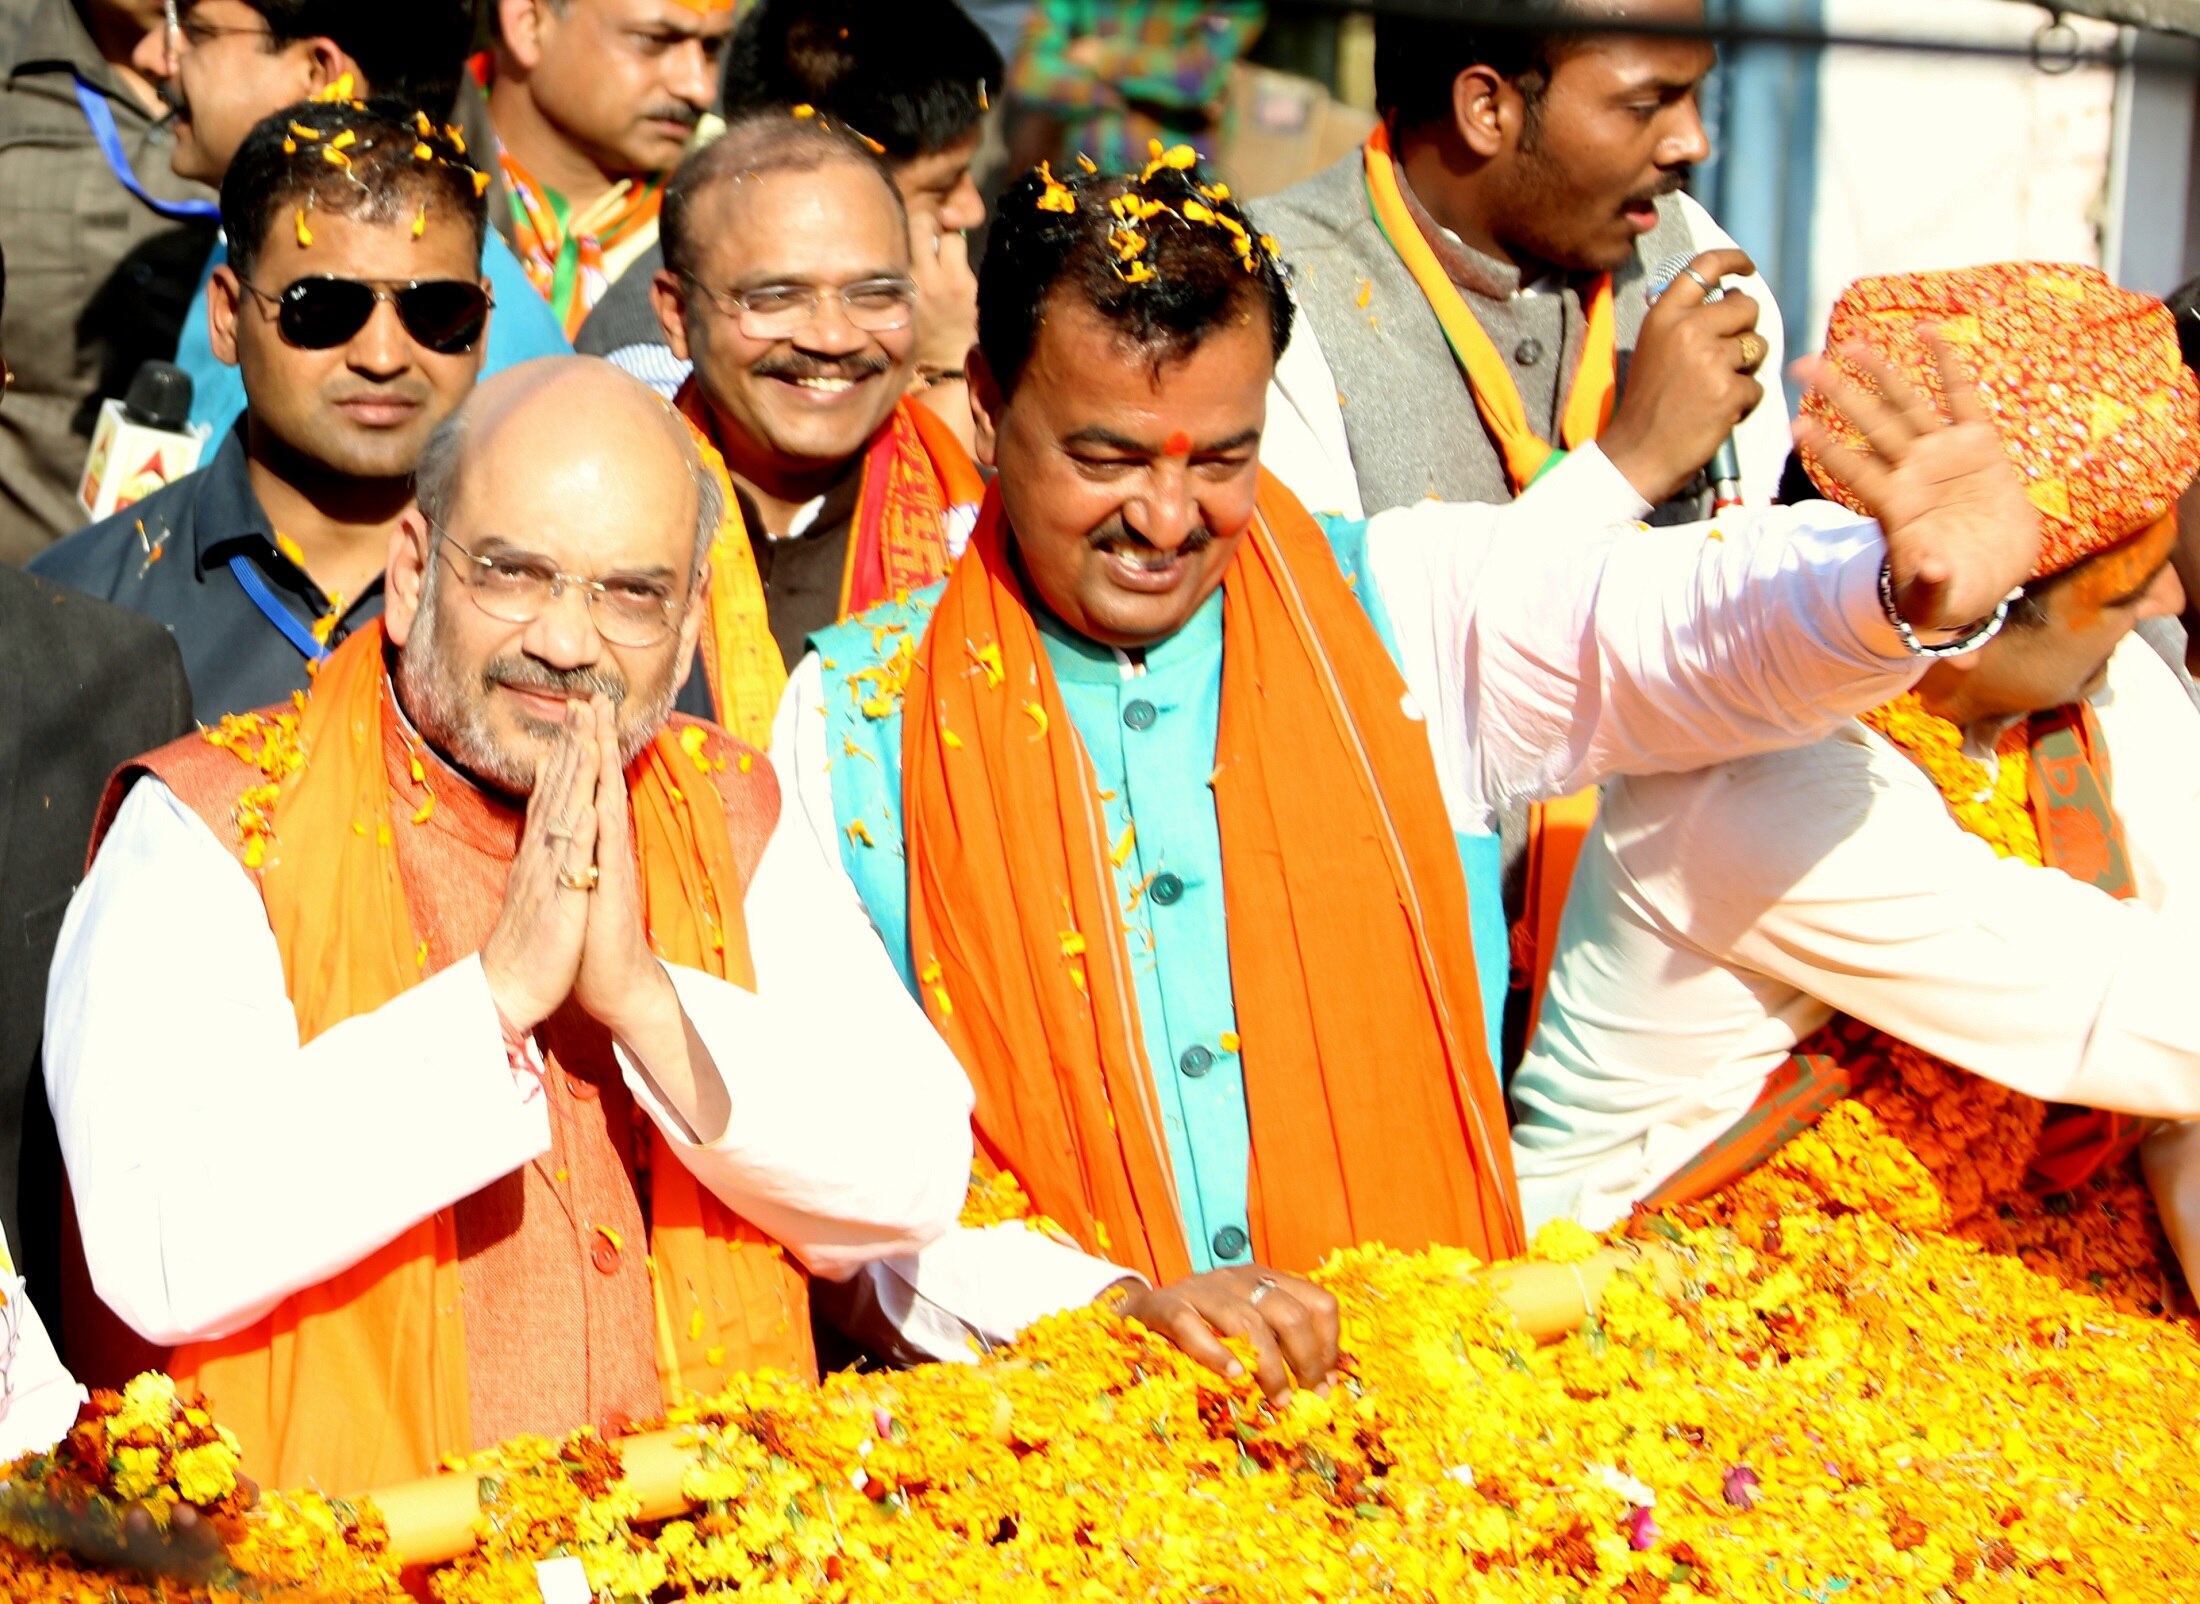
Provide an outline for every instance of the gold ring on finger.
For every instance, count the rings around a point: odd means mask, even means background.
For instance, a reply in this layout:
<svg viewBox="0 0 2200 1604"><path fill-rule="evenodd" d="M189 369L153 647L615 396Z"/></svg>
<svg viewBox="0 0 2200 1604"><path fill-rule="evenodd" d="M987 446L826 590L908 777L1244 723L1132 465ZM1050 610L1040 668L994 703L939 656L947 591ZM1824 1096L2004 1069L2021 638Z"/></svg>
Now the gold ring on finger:
<svg viewBox="0 0 2200 1604"><path fill-rule="evenodd" d="M1769 342L1760 334L1751 331L1740 334L1741 371L1754 374L1769 355Z"/></svg>
<svg viewBox="0 0 2200 1604"><path fill-rule="evenodd" d="M600 867L591 863L583 872L575 873L562 865L557 869L557 879L562 886L576 891L591 892L596 889L600 879Z"/></svg>

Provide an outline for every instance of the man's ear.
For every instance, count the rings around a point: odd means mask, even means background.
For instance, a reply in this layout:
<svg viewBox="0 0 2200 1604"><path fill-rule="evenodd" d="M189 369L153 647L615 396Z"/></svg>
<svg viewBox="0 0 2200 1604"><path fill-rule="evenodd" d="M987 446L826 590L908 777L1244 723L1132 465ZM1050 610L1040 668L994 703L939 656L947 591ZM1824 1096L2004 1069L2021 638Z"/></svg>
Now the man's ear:
<svg viewBox="0 0 2200 1604"><path fill-rule="evenodd" d="M546 0L497 0L497 37L503 49L520 67L531 70L539 64L542 56L544 31L549 19L544 16Z"/></svg>
<svg viewBox="0 0 2200 1604"><path fill-rule="evenodd" d="M402 650L417 620L429 562L433 560L433 537L424 515L414 506L403 513L391 533L385 575L384 629L391 643Z"/></svg>
<svg viewBox="0 0 2200 1604"><path fill-rule="evenodd" d="M1479 63L1462 70L1453 81L1453 118L1455 131L1472 154L1487 161L1503 153L1513 132L1507 125L1507 104L1520 98L1511 84L1493 68Z"/></svg>
<svg viewBox="0 0 2200 1604"><path fill-rule="evenodd" d="M1007 404L1007 399L980 347L974 345L968 354L966 370L975 428L973 446L974 456L981 466L997 469L998 442Z"/></svg>
<svg viewBox="0 0 2200 1604"><path fill-rule="evenodd" d="M352 79L353 97L363 99L376 90L351 56L331 38L320 36L294 42L290 49L295 52L305 75L305 88L299 99L313 98L329 90L348 75Z"/></svg>
<svg viewBox="0 0 2200 1604"><path fill-rule="evenodd" d="M215 358L222 363L234 367L238 365L237 328L244 291L239 274L225 261L213 270L209 279L206 312L210 347Z"/></svg>
<svg viewBox="0 0 2200 1604"><path fill-rule="evenodd" d="M668 269L661 269L652 278L650 289L651 305L674 357L692 364L696 360L690 348L686 327L686 306L689 287L679 276Z"/></svg>

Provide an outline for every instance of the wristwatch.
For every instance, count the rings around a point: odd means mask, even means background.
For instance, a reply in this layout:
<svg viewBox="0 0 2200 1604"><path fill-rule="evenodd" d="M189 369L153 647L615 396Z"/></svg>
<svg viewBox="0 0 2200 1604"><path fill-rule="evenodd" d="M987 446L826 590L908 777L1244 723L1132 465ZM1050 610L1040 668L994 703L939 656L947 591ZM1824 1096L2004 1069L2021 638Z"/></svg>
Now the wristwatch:
<svg viewBox="0 0 2200 1604"><path fill-rule="evenodd" d="M1990 614L1958 638L1936 645L1926 644L1919 639L1910 623L1903 617L1896 603L1890 561L1883 559L1878 582L1879 598L1885 616L1909 655L1931 659L1943 659L1964 655L1978 649L1994 638L2005 626L2011 606L2024 594L2021 586L2011 591Z"/></svg>

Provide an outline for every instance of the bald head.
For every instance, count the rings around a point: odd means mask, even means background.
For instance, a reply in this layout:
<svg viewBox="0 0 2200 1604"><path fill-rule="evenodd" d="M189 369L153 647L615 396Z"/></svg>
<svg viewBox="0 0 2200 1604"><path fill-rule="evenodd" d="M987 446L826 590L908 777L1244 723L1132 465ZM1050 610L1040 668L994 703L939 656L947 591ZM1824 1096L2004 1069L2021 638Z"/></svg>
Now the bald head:
<svg viewBox="0 0 2200 1604"><path fill-rule="evenodd" d="M693 487L694 564L700 564L723 516L723 496L715 476L705 472L689 426L655 392L608 362L591 356L545 357L502 370L481 382L429 440L415 473L416 503L430 523L446 528L455 513L470 461L517 461L524 472L533 463L558 463L592 480L686 484Z"/></svg>
<svg viewBox="0 0 2200 1604"><path fill-rule="evenodd" d="M561 737L567 702L602 693L617 707L622 751L630 763L662 726L690 669L704 614L700 596L705 561L723 506L718 480L704 469L686 423L655 393L598 358L565 356L522 364L484 381L432 438L416 475L417 506L392 540L385 625L398 650L396 685L403 708L439 754L486 785L516 795L530 791L538 763Z"/></svg>

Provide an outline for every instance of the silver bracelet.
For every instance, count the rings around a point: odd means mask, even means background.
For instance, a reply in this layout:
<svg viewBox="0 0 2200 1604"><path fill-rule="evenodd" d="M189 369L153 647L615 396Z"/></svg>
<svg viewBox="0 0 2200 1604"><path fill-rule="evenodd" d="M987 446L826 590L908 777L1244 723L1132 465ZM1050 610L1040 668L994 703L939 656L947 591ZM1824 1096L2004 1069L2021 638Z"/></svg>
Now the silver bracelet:
<svg viewBox="0 0 2200 1604"><path fill-rule="evenodd" d="M1993 639L2003 628L2013 603L2023 595L2022 586L2012 590L1997 606L1993 612L1960 637L1939 645L1928 645L1921 641L1908 621L1901 614L1895 600L1890 560L1883 559L1878 584L1880 602L1886 619L1895 630L1905 650L1912 656L1934 659L1945 659L1970 653Z"/></svg>

